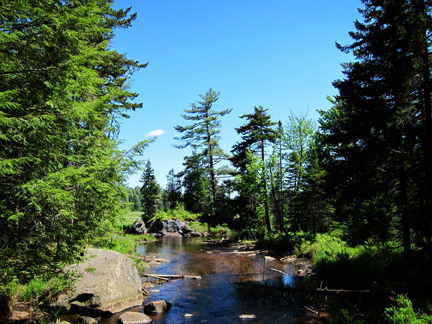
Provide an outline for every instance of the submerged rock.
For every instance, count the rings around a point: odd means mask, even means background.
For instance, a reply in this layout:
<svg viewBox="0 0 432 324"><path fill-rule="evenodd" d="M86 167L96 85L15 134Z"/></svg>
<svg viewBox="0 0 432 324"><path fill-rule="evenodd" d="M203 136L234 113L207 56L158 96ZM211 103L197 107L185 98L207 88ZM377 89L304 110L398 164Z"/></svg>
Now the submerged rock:
<svg viewBox="0 0 432 324"><path fill-rule="evenodd" d="M119 316L118 322L124 324L138 324L151 323L152 319L148 316L142 313L134 312L126 312Z"/></svg>
<svg viewBox="0 0 432 324"><path fill-rule="evenodd" d="M146 304L144 307L144 313L147 314L156 314L168 312L169 310L172 306L172 304L164 300L159 300Z"/></svg>
<svg viewBox="0 0 432 324"><path fill-rule="evenodd" d="M53 306L62 306L68 310L73 310L74 307L83 310L102 312L116 313L128 308L141 305L143 301L141 289L141 280L133 261L124 255L117 252L97 249L87 249L85 255L90 258L85 262L67 267L64 271L71 271L82 275L82 278L78 279L74 290L70 293L62 295L59 299Z"/></svg>

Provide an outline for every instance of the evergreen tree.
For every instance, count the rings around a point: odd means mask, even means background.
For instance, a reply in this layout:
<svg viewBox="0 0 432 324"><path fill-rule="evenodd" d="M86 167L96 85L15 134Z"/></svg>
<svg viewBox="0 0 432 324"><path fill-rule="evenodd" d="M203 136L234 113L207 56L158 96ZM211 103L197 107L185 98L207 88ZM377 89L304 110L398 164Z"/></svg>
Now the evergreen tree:
<svg viewBox="0 0 432 324"><path fill-rule="evenodd" d="M246 114L239 117L247 119L248 123L235 129L240 136L241 134L242 141L233 146L231 152L233 155L230 159L234 166L240 169L240 173L244 173L247 168L246 166L247 160L247 151L257 152L263 161L263 167L265 167L266 144L269 142L274 144L279 134L272 128L276 123L270 121L271 117L265 113L267 110L260 106L258 107L254 107L254 114ZM264 177L262 184L262 192L265 209L265 217L267 229L271 233L271 226L268 203L267 181ZM265 170L263 170L263 174L266 174Z"/></svg>
<svg viewBox="0 0 432 324"><path fill-rule="evenodd" d="M183 200L186 210L192 213L198 213L204 216L204 220L208 221L208 216L212 213L211 202L211 185L209 180L206 176L202 160L202 156L195 152L189 157L185 157L185 161L183 164L186 169L179 174L183 179L183 185L184 191L183 196Z"/></svg>
<svg viewBox="0 0 432 324"><path fill-rule="evenodd" d="M182 199L182 195L181 188L182 190L181 180L179 176L174 174L174 169L171 169L168 174L167 177L167 183L165 191L166 192L167 208L168 209L174 209Z"/></svg>
<svg viewBox="0 0 432 324"><path fill-rule="evenodd" d="M328 179L337 179L338 186L328 185L337 190L338 210L351 225L353 236L364 240L370 237L380 240L391 239L395 229L403 243L406 260L411 258L411 229L417 226L417 242L431 246L430 182L422 180L430 177L430 111L429 60L427 31L430 24L430 3L423 1L391 0L363 0L365 7L361 12L366 22L355 22L357 31L349 33L355 42L348 46L337 45L343 51L351 51L356 57L356 62L344 64L345 79L335 81L334 85L339 91L333 110L322 114L321 127L324 136L324 143L331 149Z"/></svg>
<svg viewBox="0 0 432 324"><path fill-rule="evenodd" d="M188 126L175 126L176 130L184 135L175 139L183 142L183 144L175 146L182 149L191 146L195 149L202 149L201 154L205 167L205 171L209 174L212 191L212 197L215 202L217 181L216 176L218 172L216 165L223 160L227 158L227 156L220 147L218 143L221 123L218 118L230 113L233 109L228 109L221 111L216 111L212 109L213 104L219 99L220 93L214 92L211 87L205 95L200 94L201 100L191 104L191 109L184 109L186 114L181 116L186 120L193 121L193 124Z"/></svg>
<svg viewBox="0 0 432 324"><path fill-rule="evenodd" d="M144 207L143 220L147 222L155 216L161 205L161 200L160 193L161 189L159 185L156 181L154 174L154 170L151 166L150 160L148 160L146 164L142 175L140 180L143 184L140 190Z"/></svg>
<svg viewBox="0 0 432 324"><path fill-rule="evenodd" d="M110 0L67 1L27 0L18 1L6 0L0 2L0 188L0 243L2 247L0 254L0 282L6 281L15 275L24 280L35 275L55 272L66 264L74 263L88 240L101 235L108 224L122 212L119 198L123 195L124 174L138 165L132 158L141 153L147 143L140 143L128 152L119 152L113 131L118 134L117 119L127 117L127 111L142 107L132 101L138 95L128 90L127 83L132 72L145 66L109 48L114 28L127 28L136 15L129 15L129 10L114 10Z"/></svg>

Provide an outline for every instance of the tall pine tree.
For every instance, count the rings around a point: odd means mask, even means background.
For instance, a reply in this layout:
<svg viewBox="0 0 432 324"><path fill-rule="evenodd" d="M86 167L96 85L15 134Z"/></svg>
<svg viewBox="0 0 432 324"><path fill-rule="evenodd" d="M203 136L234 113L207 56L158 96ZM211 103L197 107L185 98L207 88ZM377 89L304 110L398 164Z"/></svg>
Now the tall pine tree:
<svg viewBox="0 0 432 324"><path fill-rule="evenodd" d="M182 149L191 146L198 151L199 148L205 167L205 171L209 174L212 191L212 197L214 202L216 199L216 189L217 181L216 177L218 172L216 165L223 160L228 158L218 143L221 124L219 118L230 113L233 109L227 109L220 111L213 110L213 105L219 98L220 93L214 91L211 87L205 95L199 95L202 100L191 104L191 109L185 109L185 114L181 116L186 120L193 121L193 124L188 126L175 126L175 129L184 135L175 139L183 142L183 144L174 146Z"/></svg>

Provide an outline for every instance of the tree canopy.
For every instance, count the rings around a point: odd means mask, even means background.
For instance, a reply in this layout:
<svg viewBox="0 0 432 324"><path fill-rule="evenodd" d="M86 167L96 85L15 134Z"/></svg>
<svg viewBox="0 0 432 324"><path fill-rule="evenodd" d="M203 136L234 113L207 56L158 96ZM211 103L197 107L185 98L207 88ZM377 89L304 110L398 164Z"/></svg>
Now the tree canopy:
<svg viewBox="0 0 432 324"><path fill-rule="evenodd" d="M141 153L149 142L141 142L126 153L117 149L118 121L127 116L127 111L142 107L132 101L138 95L128 90L127 82L134 71L146 66L130 59L112 49L110 43L115 28L128 28L136 16L127 10L113 10L111 0L66 1L7 0L0 3L0 187L0 245L0 281L6 280L12 272L22 278L59 269L66 263L73 263L88 240L95 236L120 213L122 207L117 198L123 194L124 175L137 165L133 158Z"/></svg>

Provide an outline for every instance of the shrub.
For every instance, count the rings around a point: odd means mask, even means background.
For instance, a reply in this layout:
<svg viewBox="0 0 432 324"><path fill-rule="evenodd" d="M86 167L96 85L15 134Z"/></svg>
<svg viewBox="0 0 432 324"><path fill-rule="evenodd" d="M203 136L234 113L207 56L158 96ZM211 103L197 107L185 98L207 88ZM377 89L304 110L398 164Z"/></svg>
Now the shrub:
<svg viewBox="0 0 432 324"><path fill-rule="evenodd" d="M396 306L386 308L385 312L387 320L389 324L423 324L432 323L432 315L427 315L420 312L416 313L413 308L412 303L406 295L397 295L396 298Z"/></svg>
<svg viewBox="0 0 432 324"><path fill-rule="evenodd" d="M307 241L302 244L296 253L308 255L312 259L315 270L321 275L326 277L335 279L341 284L353 287L362 287L374 285L388 285L390 280L397 277L397 272L402 270L401 250L395 247L389 242L380 246L371 244L360 245L353 247L349 246L346 242L337 237L333 237L327 234L317 234L315 241Z"/></svg>
<svg viewBox="0 0 432 324"><path fill-rule="evenodd" d="M157 220L174 219L178 219L184 222L193 221L197 220L201 215L192 213L184 209L184 206L180 205L178 205L173 209L171 209L167 211L159 210L153 218L148 221L156 219Z"/></svg>
<svg viewBox="0 0 432 324"><path fill-rule="evenodd" d="M192 229L196 230L200 232L207 232L208 228L208 227L207 223L203 223L196 221L190 221L188 224L188 226Z"/></svg>
<svg viewBox="0 0 432 324"><path fill-rule="evenodd" d="M210 233L213 235L223 235L230 236L231 232L230 228L226 225L228 224L224 224L220 225L216 225L215 227L210 228Z"/></svg>

